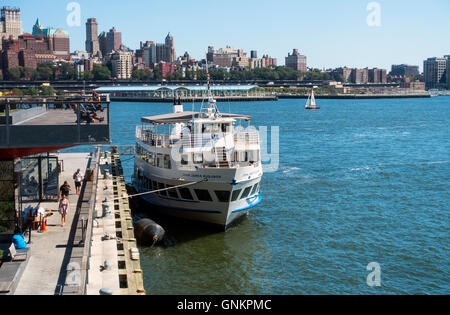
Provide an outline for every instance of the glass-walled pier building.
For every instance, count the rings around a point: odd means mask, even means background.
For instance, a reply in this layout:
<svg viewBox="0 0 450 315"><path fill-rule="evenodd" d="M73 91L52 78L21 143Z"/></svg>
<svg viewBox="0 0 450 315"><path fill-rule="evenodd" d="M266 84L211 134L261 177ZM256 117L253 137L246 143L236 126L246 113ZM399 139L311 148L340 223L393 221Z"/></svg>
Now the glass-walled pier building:
<svg viewBox="0 0 450 315"><path fill-rule="evenodd" d="M141 86L133 87L127 86L101 87L95 90L99 93L109 93L112 101L141 101L164 102L172 102L174 98L179 98L184 101L203 101L207 96L208 91L207 86ZM231 85L227 86L211 86L211 90L214 97L219 101L248 101L277 100L276 96L269 93L265 92L264 88L254 85Z"/></svg>

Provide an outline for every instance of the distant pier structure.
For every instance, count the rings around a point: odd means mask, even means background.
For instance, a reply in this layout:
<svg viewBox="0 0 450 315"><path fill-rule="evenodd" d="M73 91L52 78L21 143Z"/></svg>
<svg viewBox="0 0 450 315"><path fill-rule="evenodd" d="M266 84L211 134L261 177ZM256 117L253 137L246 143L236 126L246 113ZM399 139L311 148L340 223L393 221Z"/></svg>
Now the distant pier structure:
<svg viewBox="0 0 450 315"><path fill-rule="evenodd" d="M207 98L208 88L202 85L169 85L165 86L159 85L157 86L124 86L102 87L94 90L99 93L108 93L112 101L130 101L153 102L173 102L174 98L179 99L185 102L201 102ZM218 102L247 101L270 101L277 100L277 96L266 92L265 89L256 85L213 85L211 89L213 96Z"/></svg>

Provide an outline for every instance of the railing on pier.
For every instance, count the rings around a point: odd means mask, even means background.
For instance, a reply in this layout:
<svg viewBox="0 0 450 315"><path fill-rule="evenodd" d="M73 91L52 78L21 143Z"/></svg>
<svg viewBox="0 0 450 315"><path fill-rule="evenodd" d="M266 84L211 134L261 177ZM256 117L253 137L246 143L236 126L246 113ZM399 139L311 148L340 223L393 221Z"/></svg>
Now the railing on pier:
<svg viewBox="0 0 450 315"><path fill-rule="evenodd" d="M110 142L110 102L109 95L98 95L95 99L90 96L78 95L59 97L24 97L0 98L0 148L60 147L90 144L106 144Z"/></svg>

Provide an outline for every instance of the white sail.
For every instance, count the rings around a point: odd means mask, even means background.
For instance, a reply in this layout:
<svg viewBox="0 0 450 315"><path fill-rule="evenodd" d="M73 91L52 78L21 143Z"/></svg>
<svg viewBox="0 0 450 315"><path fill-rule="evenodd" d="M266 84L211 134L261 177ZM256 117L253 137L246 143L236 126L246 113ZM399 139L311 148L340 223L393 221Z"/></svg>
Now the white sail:
<svg viewBox="0 0 450 315"><path fill-rule="evenodd" d="M307 100L306 106L304 107L308 108L310 105L310 101L311 95L310 95Z"/></svg>
<svg viewBox="0 0 450 315"><path fill-rule="evenodd" d="M316 106L316 103L314 93L312 89L311 98L311 106Z"/></svg>

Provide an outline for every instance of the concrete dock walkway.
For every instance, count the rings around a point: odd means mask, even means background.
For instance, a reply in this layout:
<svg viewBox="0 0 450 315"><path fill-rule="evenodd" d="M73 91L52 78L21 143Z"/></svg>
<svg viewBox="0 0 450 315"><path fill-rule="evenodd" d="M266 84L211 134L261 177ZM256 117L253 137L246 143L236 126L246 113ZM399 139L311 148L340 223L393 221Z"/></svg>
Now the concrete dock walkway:
<svg viewBox="0 0 450 315"><path fill-rule="evenodd" d="M31 252L28 263L12 295L97 295L101 294L124 295L145 295L141 266L133 226L130 207L119 154L106 152L100 155L99 147L95 153L59 154L58 159L63 162L64 167L59 177L60 185L67 181L72 188L69 198L70 206L65 226L61 227L61 217L58 211L58 202L40 203L46 211L52 211L53 215L47 218L47 232L32 231L30 248ZM78 167L86 176L80 196L76 195L73 176ZM106 204L109 209L109 216L103 209ZM36 203L29 206L36 207Z"/></svg>
<svg viewBox="0 0 450 315"><path fill-rule="evenodd" d="M64 161L64 169L60 175L60 186L67 180L72 190L69 195L70 209L67 216L65 227L61 227L61 217L58 211L58 202L49 202L41 203L42 207L53 212L53 215L47 219L47 232L41 233L36 231L32 231L30 248L32 249L32 254L25 270L18 284L15 295L49 295L60 294L61 286L65 280L61 276L63 263L66 257L68 243L79 197L75 192L73 175L79 167L84 175L90 158L89 153L72 153L68 154L58 154L59 159ZM29 205L36 206L34 203Z"/></svg>

